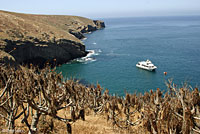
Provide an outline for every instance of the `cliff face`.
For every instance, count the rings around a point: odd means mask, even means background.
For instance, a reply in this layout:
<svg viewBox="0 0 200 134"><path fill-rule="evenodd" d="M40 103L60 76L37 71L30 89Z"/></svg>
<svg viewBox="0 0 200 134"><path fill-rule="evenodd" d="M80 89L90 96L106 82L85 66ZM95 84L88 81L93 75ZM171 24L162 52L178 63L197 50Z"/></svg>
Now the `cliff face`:
<svg viewBox="0 0 200 134"><path fill-rule="evenodd" d="M0 49L8 53L13 56L17 63L23 64L24 63L32 63L38 65L43 65L47 62L54 63L56 58L56 64L61 64L65 63L70 60L87 55L84 44L79 40L85 37L84 36L83 33L91 32L105 27L104 22L100 21L94 21L86 18L74 16L49 15L35 15L14 13L10 12L0 11Z"/></svg>

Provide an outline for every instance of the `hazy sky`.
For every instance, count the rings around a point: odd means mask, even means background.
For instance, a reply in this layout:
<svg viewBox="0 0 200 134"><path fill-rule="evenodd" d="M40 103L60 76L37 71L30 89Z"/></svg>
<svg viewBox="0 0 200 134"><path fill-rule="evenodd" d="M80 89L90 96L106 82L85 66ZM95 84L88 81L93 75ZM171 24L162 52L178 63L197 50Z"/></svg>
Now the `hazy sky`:
<svg viewBox="0 0 200 134"><path fill-rule="evenodd" d="M120 17L143 16L159 16L182 15L200 15L200 0L1 0L0 5L0 10L4 10L16 12L30 13L39 14L51 14L72 15L83 16L92 18L111 17Z"/></svg>

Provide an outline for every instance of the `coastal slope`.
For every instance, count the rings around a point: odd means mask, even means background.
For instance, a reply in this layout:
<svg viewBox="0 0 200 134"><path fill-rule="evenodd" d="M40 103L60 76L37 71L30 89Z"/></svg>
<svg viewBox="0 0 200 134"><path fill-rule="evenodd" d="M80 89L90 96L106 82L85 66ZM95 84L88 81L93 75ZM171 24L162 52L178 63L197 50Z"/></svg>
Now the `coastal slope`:
<svg viewBox="0 0 200 134"><path fill-rule="evenodd" d="M25 14L3 11L0 10L0 49L13 57L17 63L23 64L30 63L35 64L41 66L48 62L50 63L54 63L56 58L56 64L62 64L67 62L73 59L81 57L87 55L87 51L85 50L85 46L80 39L85 38L83 34L97 30L106 27L103 21L93 20L82 17L75 16L55 15L41 15Z"/></svg>

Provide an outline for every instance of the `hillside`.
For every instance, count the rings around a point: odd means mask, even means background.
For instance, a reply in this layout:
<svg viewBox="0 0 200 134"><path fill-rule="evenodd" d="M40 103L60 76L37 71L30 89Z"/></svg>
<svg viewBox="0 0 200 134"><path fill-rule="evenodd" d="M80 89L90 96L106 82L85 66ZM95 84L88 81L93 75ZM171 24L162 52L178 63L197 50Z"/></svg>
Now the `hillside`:
<svg viewBox="0 0 200 134"><path fill-rule="evenodd" d="M84 36L83 33L94 31L105 27L104 22L98 21L94 21L86 18L75 16L51 15L41 15L23 14L4 11L0 11L0 48L6 52L12 51L10 54L15 58L18 63L31 63L39 65L43 64L47 62L53 62L53 58L57 60L57 64L61 64L66 62L72 59L84 56L87 54L84 44L79 40L85 37ZM13 52L12 50L16 48Z"/></svg>

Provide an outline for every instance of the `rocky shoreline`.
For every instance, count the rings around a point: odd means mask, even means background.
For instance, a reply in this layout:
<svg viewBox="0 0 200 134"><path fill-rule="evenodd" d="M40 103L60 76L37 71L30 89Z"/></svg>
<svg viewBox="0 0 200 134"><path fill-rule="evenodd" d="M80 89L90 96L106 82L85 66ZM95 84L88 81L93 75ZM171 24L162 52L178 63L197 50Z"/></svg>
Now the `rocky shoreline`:
<svg viewBox="0 0 200 134"><path fill-rule="evenodd" d="M62 64L74 59L86 56L88 52L85 49L85 45L81 41L81 39L85 38L84 33L92 32L106 27L103 21L95 20L91 20L86 18L74 16L47 15L38 15L24 14L2 11L0 11L0 52L1 62L10 63L21 64L33 64L41 67L48 63L55 65ZM11 56L13 58L7 58Z"/></svg>

